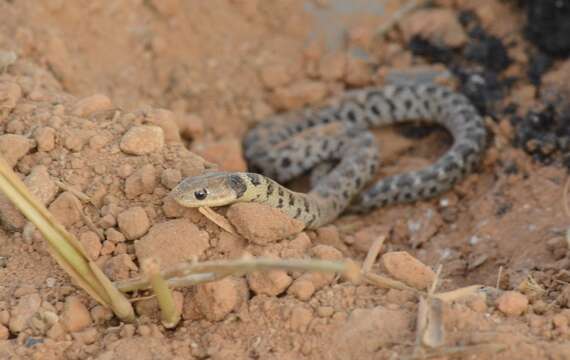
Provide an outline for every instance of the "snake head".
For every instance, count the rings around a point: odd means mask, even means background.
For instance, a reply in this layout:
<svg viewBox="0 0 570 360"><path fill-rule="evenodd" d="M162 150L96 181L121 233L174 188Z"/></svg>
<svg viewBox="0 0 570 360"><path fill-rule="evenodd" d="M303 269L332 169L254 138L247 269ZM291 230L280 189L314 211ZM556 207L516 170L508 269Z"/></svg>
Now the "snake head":
<svg viewBox="0 0 570 360"><path fill-rule="evenodd" d="M246 185L241 175L238 173L214 172L198 176L185 178L173 189L170 194L177 203L185 207L215 207L227 205L239 201L246 189Z"/></svg>

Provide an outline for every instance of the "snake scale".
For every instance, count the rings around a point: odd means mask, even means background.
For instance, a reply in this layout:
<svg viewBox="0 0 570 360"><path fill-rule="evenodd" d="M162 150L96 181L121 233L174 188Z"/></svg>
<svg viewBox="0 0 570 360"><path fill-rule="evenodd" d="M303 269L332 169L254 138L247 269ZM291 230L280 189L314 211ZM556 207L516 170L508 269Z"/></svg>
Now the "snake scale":
<svg viewBox="0 0 570 360"><path fill-rule="evenodd" d="M443 86L432 84L415 84L411 85L390 85L349 91L317 108L308 108L275 115L259 124L247 133L243 142L245 157L252 172L215 172L184 179L170 193L178 203L185 207L222 206L237 202L256 202L270 205L305 223L307 228L316 228L335 220L343 211L363 212L394 203L410 202L435 196L447 190L473 170L481 158L486 145L486 131L483 119L466 97ZM450 149L433 164L422 169L384 178L368 187L379 166L379 150L374 135L367 129L409 121L425 121L441 125L452 134L454 142ZM311 190L307 193L294 192L280 185L311 170Z"/></svg>

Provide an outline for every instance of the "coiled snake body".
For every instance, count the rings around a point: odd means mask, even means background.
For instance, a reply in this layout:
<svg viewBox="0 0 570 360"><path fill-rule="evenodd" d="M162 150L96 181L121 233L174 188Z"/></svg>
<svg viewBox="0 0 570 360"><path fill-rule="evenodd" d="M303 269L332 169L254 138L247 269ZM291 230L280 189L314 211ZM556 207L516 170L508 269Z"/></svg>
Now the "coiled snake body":
<svg viewBox="0 0 570 360"><path fill-rule="evenodd" d="M290 216L304 222L307 228L316 228L334 220L345 210L363 212L397 202L410 202L435 196L447 190L471 171L480 159L485 148L486 132L483 119L466 97L445 87L432 84L394 85L353 90L319 108L302 110L276 115L262 122L247 134L243 143L246 160L254 172L248 173L217 172L185 179L172 190L171 194L178 203L186 207L221 206L242 201L264 203L280 209ZM366 129L403 122L423 120L441 125L450 132L454 140L452 147L432 165L419 170L385 178L366 188L367 183L372 179L379 165L379 151L373 134ZM311 180L312 188L307 194L294 192L280 185L312 169Z"/></svg>

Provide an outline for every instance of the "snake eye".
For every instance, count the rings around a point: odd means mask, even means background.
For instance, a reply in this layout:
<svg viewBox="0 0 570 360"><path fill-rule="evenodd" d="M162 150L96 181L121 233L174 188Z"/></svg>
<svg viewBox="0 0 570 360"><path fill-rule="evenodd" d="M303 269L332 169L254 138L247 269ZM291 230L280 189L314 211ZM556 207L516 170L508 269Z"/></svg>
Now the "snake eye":
<svg viewBox="0 0 570 360"><path fill-rule="evenodd" d="M203 200L208 196L208 192L207 189L202 189L194 192L194 195L197 200Z"/></svg>

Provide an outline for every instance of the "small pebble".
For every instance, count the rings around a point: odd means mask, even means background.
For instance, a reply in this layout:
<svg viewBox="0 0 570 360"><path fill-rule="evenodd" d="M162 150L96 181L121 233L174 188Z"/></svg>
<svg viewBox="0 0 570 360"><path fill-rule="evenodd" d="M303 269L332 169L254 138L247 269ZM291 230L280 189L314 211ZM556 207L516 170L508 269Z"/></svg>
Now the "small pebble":
<svg viewBox="0 0 570 360"><path fill-rule="evenodd" d="M312 321L313 317L312 311L308 309L303 306L298 305L293 308L290 316L289 323L291 330L303 333L306 331L308 324Z"/></svg>
<svg viewBox="0 0 570 360"><path fill-rule="evenodd" d="M270 296L275 296L283 293L292 282L292 278L283 270L273 270L275 271L259 272L255 272L248 274L247 279L250 289L257 294L262 294Z"/></svg>
<svg viewBox="0 0 570 360"><path fill-rule="evenodd" d="M130 272L133 271L133 272L138 270L138 268L129 255L125 254L114 256L109 259L104 263L103 270L104 272L110 279L115 281L120 280L127 280L130 276Z"/></svg>
<svg viewBox="0 0 570 360"><path fill-rule="evenodd" d="M0 340L6 340L8 339L10 334L8 328L5 326L0 324Z"/></svg>
<svg viewBox="0 0 570 360"><path fill-rule="evenodd" d="M117 218L118 225L120 230L126 238L126 239L131 240L137 239L147 233L147 232L150 227L150 222L147 215L146 211L141 207L133 207L129 209L120 213Z"/></svg>
<svg viewBox="0 0 570 360"><path fill-rule="evenodd" d="M262 245L272 242L300 233L304 229L305 224L288 216L279 210L266 205L255 203L237 203L231 205L227 213L228 219L235 227L239 234L251 242Z"/></svg>
<svg viewBox="0 0 570 360"><path fill-rule="evenodd" d="M435 274L433 270L406 252L403 251L399 252L393 252L385 253L382 257L382 263L387 272L394 278L403 282L410 286L419 289L425 289L432 285L435 278Z"/></svg>
<svg viewBox="0 0 570 360"><path fill-rule="evenodd" d="M110 99L106 96L102 94L97 94L90 96L78 100L73 106L70 112L74 115L82 117L86 117L96 112L112 109L113 105Z"/></svg>
<svg viewBox="0 0 570 360"><path fill-rule="evenodd" d="M152 153L158 151L164 146L165 140L164 132L162 128L154 125L140 125L131 127L122 137L119 146L124 153L134 155L143 155Z"/></svg>
<svg viewBox="0 0 570 360"><path fill-rule="evenodd" d="M115 243L117 243L124 242L126 239L124 235L120 232L113 228L109 228L105 230L105 235L106 239Z"/></svg>
<svg viewBox="0 0 570 360"><path fill-rule="evenodd" d="M28 153L34 146L34 142L26 137L21 135L9 134L0 135L0 152L3 156L7 163L10 167L14 167L18 161Z"/></svg>
<svg viewBox="0 0 570 360"><path fill-rule="evenodd" d="M285 65L281 64L275 64L273 65L269 65L262 68L259 74L262 82L267 88L272 89L286 85L290 83L292 79L289 69Z"/></svg>
<svg viewBox="0 0 570 360"><path fill-rule="evenodd" d="M229 313L235 309L240 302L240 293L236 285L236 281L231 278L223 278L225 279L213 282L201 284L196 286L196 292L193 301L195 301L198 308L205 318L211 321L219 321L225 318Z"/></svg>
<svg viewBox="0 0 570 360"><path fill-rule="evenodd" d="M56 130L50 127L40 127L35 130L33 135L38 147L38 151L42 151L47 152L52 151L55 147L55 138Z"/></svg>
<svg viewBox="0 0 570 360"><path fill-rule="evenodd" d="M95 305L90 311L91 317L93 320L95 324L100 324L110 320L113 318L113 313L110 309L100 305Z"/></svg>
<svg viewBox="0 0 570 360"><path fill-rule="evenodd" d="M70 332L75 332L80 331L86 328L91 325L92 321L88 310L85 305L81 302L80 298L76 296L68 296L66 299L62 315L61 316L61 321L66 330Z"/></svg>
<svg viewBox="0 0 570 360"><path fill-rule="evenodd" d="M50 204L49 209L55 218L65 227L69 227L81 220L81 208L82 206L79 200L70 192L67 191L62 193Z"/></svg>
<svg viewBox="0 0 570 360"><path fill-rule="evenodd" d="M18 333L24 330L29 327L29 322L37 311L39 310L42 301L40 295L36 293L32 293L21 297L16 305L12 309L10 315L9 328L12 333Z"/></svg>
<svg viewBox="0 0 570 360"><path fill-rule="evenodd" d="M133 199L140 195L145 194L151 194L155 190L157 178L155 168L150 164L146 164L127 178L125 182L125 193L128 199Z"/></svg>
<svg viewBox="0 0 570 360"><path fill-rule="evenodd" d="M95 260L100 256L102 246L99 237L96 233L92 231L88 231L80 234L79 240L85 249L91 260Z"/></svg>
<svg viewBox="0 0 570 360"><path fill-rule="evenodd" d="M161 174L161 184L167 188L170 189L174 188L182 179L182 175L180 170L176 169L165 169Z"/></svg>
<svg viewBox="0 0 570 360"><path fill-rule="evenodd" d="M334 313L334 308L330 306L319 306L317 309L317 313L319 317L324 317L322 318L331 317Z"/></svg>
<svg viewBox="0 0 570 360"><path fill-rule="evenodd" d="M295 280L288 290L287 293L294 296L298 299L302 301L307 301L312 297L316 290L315 286L311 280L304 278L300 278Z"/></svg>
<svg viewBox="0 0 570 360"><path fill-rule="evenodd" d="M528 298L524 295L518 292L514 291L506 291L496 300L496 304L498 309L503 313L508 316L518 316L526 312L528 308L529 302Z"/></svg>
<svg viewBox="0 0 570 360"><path fill-rule="evenodd" d="M150 229L147 234L135 243L135 251L139 262L147 258L153 258L159 261L161 266L165 267L194 258L200 258L209 246L209 237L207 232L201 230L194 224L185 219L174 219L154 225Z"/></svg>

